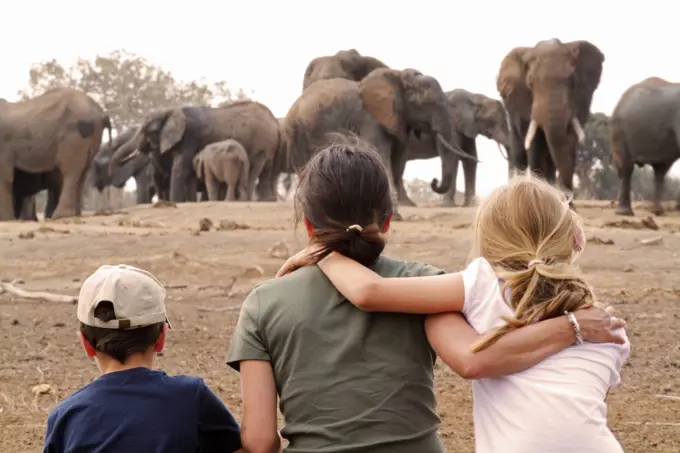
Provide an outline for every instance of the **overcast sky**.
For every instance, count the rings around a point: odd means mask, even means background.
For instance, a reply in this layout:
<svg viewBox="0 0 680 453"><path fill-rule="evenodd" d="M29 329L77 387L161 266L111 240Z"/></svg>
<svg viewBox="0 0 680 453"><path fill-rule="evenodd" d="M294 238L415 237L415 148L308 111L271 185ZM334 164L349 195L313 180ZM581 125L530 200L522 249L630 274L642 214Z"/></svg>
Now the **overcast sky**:
<svg viewBox="0 0 680 453"><path fill-rule="evenodd" d="M26 85L30 65L53 57L66 64L123 47L171 70L177 78L188 80L199 78L228 81L231 87L254 91L254 97L267 105L276 116L283 116L300 93L304 69L312 58L351 48L376 57L395 68L412 67L437 78L445 90L463 88L496 97L495 79L501 59L512 47L535 44L539 40L557 37L564 41L588 39L605 53L603 76L593 102L593 110L609 114L621 93L630 85L651 75L680 82L678 49L670 45L678 43L678 9L671 1L646 0L642 9L635 3L583 0L552 2L529 0L500 1L370 0L315 1L309 0L192 1L122 0L107 2L76 0L49 1L36 0L29 2L8 2L2 7L4 24L0 28L3 61L0 76L0 96L14 101L16 91ZM483 194L506 180L507 164L493 142L479 136L478 194ZM407 167L407 178L419 177L428 180L440 174L439 159L411 162ZM463 175L459 172L458 189L463 190Z"/></svg>

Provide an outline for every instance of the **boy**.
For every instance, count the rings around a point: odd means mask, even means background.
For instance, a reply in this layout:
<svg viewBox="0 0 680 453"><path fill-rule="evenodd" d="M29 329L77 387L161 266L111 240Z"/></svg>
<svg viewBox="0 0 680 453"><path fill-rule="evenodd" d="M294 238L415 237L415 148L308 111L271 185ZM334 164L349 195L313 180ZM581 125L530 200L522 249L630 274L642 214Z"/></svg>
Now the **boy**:
<svg viewBox="0 0 680 453"><path fill-rule="evenodd" d="M148 271L125 265L101 267L83 283L78 300L77 316L80 323L80 340L87 355L95 360L102 376L75 392L56 407L48 417L44 453L81 452L102 453L112 452L137 453L241 452L240 429L233 416L219 399L199 377L185 376L168 376L165 372L153 369L156 355L163 350L170 324L166 316L164 287Z"/></svg>

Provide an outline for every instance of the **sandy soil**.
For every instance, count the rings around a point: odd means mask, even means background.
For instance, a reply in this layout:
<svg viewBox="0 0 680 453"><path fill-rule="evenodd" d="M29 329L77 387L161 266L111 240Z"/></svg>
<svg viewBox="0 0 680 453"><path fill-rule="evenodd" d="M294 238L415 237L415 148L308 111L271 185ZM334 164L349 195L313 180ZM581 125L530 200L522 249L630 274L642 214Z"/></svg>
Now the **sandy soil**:
<svg viewBox="0 0 680 453"><path fill-rule="evenodd" d="M16 287L76 295L82 281L101 264L129 263L151 270L168 288L168 307L174 328L160 366L170 373L190 373L203 376L240 420L239 378L224 362L241 301L255 282L272 276L283 262L272 247L297 251L304 234L292 232L292 205L285 203L205 203L166 207L137 207L109 215L87 215L81 219L35 223L9 222L0 224L0 276L4 281L21 280ZM627 320L633 353L623 372L623 384L609 396L609 423L627 453L680 452L680 316L680 275L677 270L680 241L680 214L672 212L644 226L641 222L649 213L639 206L631 224L621 224L609 203L576 205L586 219L589 246L581 260L603 300L615 305L619 314ZM0 296L0 453L41 452L47 413L57 402L96 377L96 368L81 350L77 340L74 304L22 299L6 293ZM395 223L387 251L393 256L424 261L451 271L463 268L471 241L472 209L404 208L405 222ZM473 452L470 384L438 364L437 383L443 437L450 452ZM209 231L197 232L202 218L209 218L214 225ZM660 236L662 241L646 245L642 241ZM657 397L672 394L676 399Z"/></svg>

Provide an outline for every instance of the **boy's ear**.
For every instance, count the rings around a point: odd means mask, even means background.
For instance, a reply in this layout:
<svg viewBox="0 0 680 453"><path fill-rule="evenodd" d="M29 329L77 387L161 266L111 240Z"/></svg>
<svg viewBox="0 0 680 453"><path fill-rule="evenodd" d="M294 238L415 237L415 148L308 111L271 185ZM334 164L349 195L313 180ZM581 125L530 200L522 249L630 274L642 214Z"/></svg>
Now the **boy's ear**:
<svg viewBox="0 0 680 453"><path fill-rule="evenodd" d="M95 349L84 336L82 332L78 332L78 335L82 346L89 358L94 358L96 354L96 350Z"/></svg>
<svg viewBox="0 0 680 453"><path fill-rule="evenodd" d="M154 351L158 353L162 352L164 348L166 340L166 338L168 327L167 323L163 325L163 328L159 337L154 346Z"/></svg>

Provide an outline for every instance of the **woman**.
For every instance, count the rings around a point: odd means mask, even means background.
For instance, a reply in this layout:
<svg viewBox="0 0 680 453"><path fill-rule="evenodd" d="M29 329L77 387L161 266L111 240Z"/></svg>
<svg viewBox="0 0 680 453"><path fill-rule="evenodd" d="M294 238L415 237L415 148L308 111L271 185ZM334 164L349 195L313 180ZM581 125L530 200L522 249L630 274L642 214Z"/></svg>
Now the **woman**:
<svg viewBox="0 0 680 453"><path fill-rule="evenodd" d="M435 354L428 341L423 315L365 312L348 302L317 266L310 266L258 285L244 301L228 355L228 364L240 372L243 399L242 444L247 451L275 452L281 446L277 430L277 394L285 421L281 434L289 443L287 453L309 452L440 453L445 451L438 435L439 424L433 382ZM310 241L321 246L313 256L317 260L334 251L353 259L383 277L412 277L442 275L443 271L423 263L395 260L381 255L385 245L383 235L389 229L393 208L389 178L378 154L362 142L343 141L319 152L302 172L295 199L297 221L303 220ZM460 315L452 314L445 317L451 350L455 350L455 359L447 360L456 372L467 378L495 377L522 371L575 343L575 335L566 317L543 321L510 333L485 350L472 354L468 349L479 337ZM574 312L586 340L593 341L619 341L609 331L613 319L605 310L591 309Z"/></svg>

